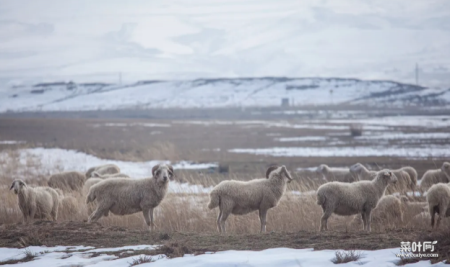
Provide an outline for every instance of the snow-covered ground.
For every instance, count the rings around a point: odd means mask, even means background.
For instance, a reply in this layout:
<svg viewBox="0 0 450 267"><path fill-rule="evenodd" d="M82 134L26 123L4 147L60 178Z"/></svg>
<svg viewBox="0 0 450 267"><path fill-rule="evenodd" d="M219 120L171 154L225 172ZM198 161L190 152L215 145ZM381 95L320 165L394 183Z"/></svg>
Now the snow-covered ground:
<svg viewBox="0 0 450 267"><path fill-rule="evenodd" d="M383 146L363 147L286 147L257 148L257 149L242 148L230 149L229 152L234 153L246 153L250 154L283 157L353 157L376 156L401 157L412 158L421 158L450 157L450 151L448 146L429 145L425 147L404 147L396 146L398 147L391 146L387 147Z"/></svg>
<svg viewBox="0 0 450 267"><path fill-rule="evenodd" d="M119 86L105 84L101 85L81 84L74 88L64 83L51 83L35 85L29 85L13 88L0 86L0 112L41 111L113 110L117 109L154 108L204 108L262 106L280 106L282 99L288 99L292 105L325 105L346 103L382 106L402 106L406 104L423 104L427 101L444 105L450 104L450 88L445 88L439 93L420 98L414 98L415 91L418 95L427 88L387 81L368 81L352 79L341 79L301 78L297 79L283 78L255 78L253 79L211 79L176 81L162 81L133 83ZM150 127L166 127L155 124Z"/></svg>
<svg viewBox="0 0 450 267"><path fill-rule="evenodd" d="M33 148L29 149L19 149L19 155L22 166L27 169L19 170L17 180L21 173L53 173L56 171L79 171L83 172L93 166L101 165L111 163L118 165L123 173L127 173L130 177L139 179L140 178L151 177L151 170L153 166L161 162L171 163L168 161L159 161L135 162L111 160L101 159L97 157L73 150L68 150L56 148L49 149L45 148ZM206 188L200 185L194 185L183 183L171 182L168 189L172 192L203 193L209 192L212 188ZM206 169L212 167L217 167L217 163L195 163L184 161L173 162L172 165L175 170L184 169ZM11 156L4 152L0 152L0 167L4 164L8 164L8 160ZM30 158L37 161L34 165L27 162Z"/></svg>
<svg viewBox="0 0 450 267"><path fill-rule="evenodd" d="M141 264L137 266L150 266L154 267L163 266L207 267L212 266L234 266L238 267L253 266L281 266L285 267L312 266L336 266L331 261L335 256L335 250L326 250L316 251L309 249L273 248L260 251L234 251L232 250L213 253L207 253L195 256L186 254L182 257L169 259L163 255L152 256L153 262ZM0 262L12 259L19 259L24 258L26 252L36 255L33 261L4 266L32 267L39 266L73 266L118 267L129 266L132 261L142 255L136 255L122 258L112 255L108 255L107 252L120 251L124 253L140 250L153 249L155 246L143 245L138 246L130 246L115 248L108 248L96 249L92 247L85 247L81 246L71 247L30 247L21 249L9 248L0 248ZM365 266L369 267L388 266L395 267L399 259L396 255L400 253L400 248L393 248L371 251L358 251L361 255L360 260L338 265L341 266ZM431 266L430 261L420 261L406 266L420 267ZM105 252L105 253L92 258L94 252ZM445 266L444 263L438 263L432 266Z"/></svg>

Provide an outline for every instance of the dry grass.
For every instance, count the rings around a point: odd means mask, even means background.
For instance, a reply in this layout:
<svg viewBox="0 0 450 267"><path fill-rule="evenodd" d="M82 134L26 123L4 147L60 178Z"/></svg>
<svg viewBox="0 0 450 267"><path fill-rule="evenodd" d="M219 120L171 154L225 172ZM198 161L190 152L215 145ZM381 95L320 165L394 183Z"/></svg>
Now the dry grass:
<svg viewBox="0 0 450 267"><path fill-rule="evenodd" d="M275 231L291 232L300 231L316 231L319 226L319 221L323 211L316 203L315 191L323 182L308 178L303 178L294 173L295 181L288 185L288 191L282 198L278 206L268 212L267 227L268 232ZM164 232L206 232L215 233L217 210L208 210L207 205L209 198L208 194L191 192L184 193L169 193L161 204L155 211L155 221L158 230ZM14 151L9 151L0 166L6 166L0 177L0 224L14 224L22 221L22 215L17 204L17 197L9 190L9 186L14 178L22 178L32 185L42 185L46 183L46 177L51 170L41 170L40 165L40 160L30 156L25 159L20 159L18 154ZM177 179L191 183L200 184L207 187L215 185L225 179L249 179L263 176L263 169L258 173L237 175L233 173L223 174L206 174L201 172L177 171ZM85 221L89 214L85 201L85 196L79 194L67 195L70 201L64 203L58 214L58 221ZM259 228L259 221L257 211L244 216L231 216L227 221L227 230L231 233L239 234L248 233L257 233ZM132 229L147 229L141 213L137 213L129 216L118 216L112 215L101 218L99 222L106 227L124 227ZM329 222L330 229L346 231L362 231L359 227L355 228L351 224L353 218L333 215ZM387 228L400 228L405 226L382 221L373 223L373 230L378 231L383 231ZM424 218L423 224L409 224L408 227L427 227L427 222ZM24 239L24 244L32 242ZM58 171L57 167L54 171Z"/></svg>
<svg viewBox="0 0 450 267"><path fill-rule="evenodd" d="M358 251L352 250L348 251L336 251L335 254L335 259L334 257L331 261L335 264L342 264L354 261L358 261L362 256L362 253Z"/></svg>

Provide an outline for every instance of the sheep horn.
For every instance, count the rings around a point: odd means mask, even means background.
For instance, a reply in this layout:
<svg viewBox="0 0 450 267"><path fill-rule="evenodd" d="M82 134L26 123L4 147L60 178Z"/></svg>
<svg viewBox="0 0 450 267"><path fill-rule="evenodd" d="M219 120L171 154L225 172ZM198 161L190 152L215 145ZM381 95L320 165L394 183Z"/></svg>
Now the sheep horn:
<svg viewBox="0 0 450 267"><path fill-rule="evenodd" d="M278 168L278 167L277 165L273 165L269 167L266 172L266 177L268 180L270 173L274 170Z"/></svg>
<svg viewBox="0 0 450 267"><path fill-rule="evenodd" d="M282 170L285 175L288 179L289 181L288 180L289 184L293 179L290 174L287 170L285 166L283 164L282 169Z"/></svg>

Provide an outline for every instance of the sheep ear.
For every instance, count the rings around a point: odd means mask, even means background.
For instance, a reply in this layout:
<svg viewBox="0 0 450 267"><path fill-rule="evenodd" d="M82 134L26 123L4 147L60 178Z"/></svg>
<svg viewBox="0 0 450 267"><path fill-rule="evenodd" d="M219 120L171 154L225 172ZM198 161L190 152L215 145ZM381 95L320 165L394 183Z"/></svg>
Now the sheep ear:
<svg viewBox="0 0 450 267"><path fill-rule="evenodd" d="M25 186L27 185L23 182L21 181L19 182L20 186Z"/></svg>
<svg viewBox="0 0 450 267"><path fill-rule="evenodd" d="M11 191L14 187L14 184L16 183L13 182L10 188Z"/></svg>
<svg viewBox="0 0 450 267"><path fill-rule="evenodd" d="M159 164L155 165L152 169L152 174L154 178L155 176L155 174L159 167Z"/></svg>
<svg viewBox="0 0 450 267"><path fill-rule="evenodd" d="M278 166L276 165L272 165L274 166L271 166L267 169L266 174L266 178L268 179L271 172L278 168Z"/></svg>

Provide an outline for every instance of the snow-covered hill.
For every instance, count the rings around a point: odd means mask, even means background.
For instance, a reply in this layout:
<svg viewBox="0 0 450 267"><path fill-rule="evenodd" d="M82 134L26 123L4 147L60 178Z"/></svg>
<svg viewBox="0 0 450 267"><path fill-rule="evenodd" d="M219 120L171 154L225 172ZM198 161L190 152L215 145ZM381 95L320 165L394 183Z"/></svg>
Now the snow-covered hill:
<svg viewBox="0 0 450 267"><path fill-rule="evenodd" d="M15 111L63 111L100 110L160 108L190 108L275 106L279 106L283 98L287 98L291 104L299 106L309 105L358 104L378 105L378 104L399 106L408 105L445 105L450 103L450 89L434 89L388 81L366 81L354 79L322 78L283 78L268 77L264 78L216 79L201 79L186 81L143 81L136 83L124 85L115 85L100 83L79 84L59 82L55 83L43 83L30 86L0 89L0 112Z"/></svg>

